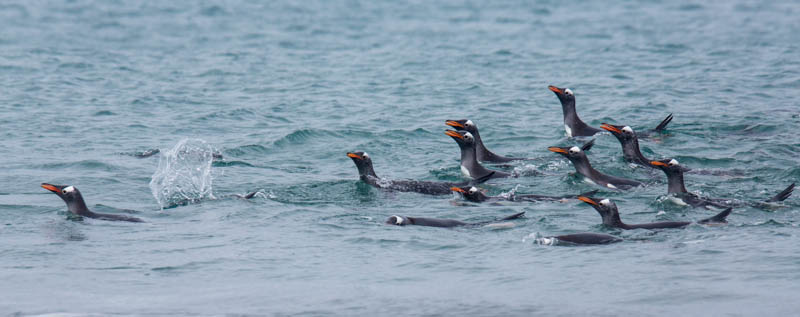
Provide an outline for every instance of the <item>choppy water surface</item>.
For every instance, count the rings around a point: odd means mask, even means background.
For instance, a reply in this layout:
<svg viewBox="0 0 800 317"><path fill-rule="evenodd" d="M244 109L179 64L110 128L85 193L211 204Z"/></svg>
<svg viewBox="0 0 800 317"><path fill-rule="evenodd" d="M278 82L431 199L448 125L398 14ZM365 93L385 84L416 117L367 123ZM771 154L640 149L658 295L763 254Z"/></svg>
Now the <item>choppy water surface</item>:
<svg viewBox="0 0 800 317"><path fill-rule="evenodd" d="M609 121L641 128L654 126L669 113L676 114L667 136L641 143L646 156L675 158L694 169L743 171L733 176L687 175L687 188L699 194L743 200L765 199L800 178L800 43L797 3L730 1L710 4L666 1L616 4L589 2L389 2L383 1L253 2L6 1L0 4L0 164L0 239L0 311L5 313L148 314L195 315L230 313L255 314L360 315L430 314L465 315L716 315L794 315L800 307L799 200L793 197L777 210L737 208L723 227L691 226L683 230L621 232L602 227L597 213L581 202L463 206L457 197L382 192L360 183L347 151L369 151L381 177L435 180L461 180L456 143L443 134L445 119L471 118L478 124L488 147L498 153L535 158L512 167L545 175L496 181L484 187L493 193L567 194L594 189L570 175L572 166L545 147L579 143L565 137L558 100L546 87L550 84L569 87L576 93L579 114L592 126ZM630 223L705 218L714 212L678 207L662 199L667 187L662 173L632 168L622 161L618 141L604 133L589 155L598 170L647 182L650 186L624 193L602 192L619 204L623 219ZM158 165L184 139L196 140L219 154L208 170L184 170L212 189L200 196L202 202L162 210L154 194L175 198L177 181L149 184L169 172ZM146 224L66 220L66 207L56 196L38 187L41 182L73 184L81 190L91 208L103 212L136 211ZM513 229L398 227L382 225L391 214L483 221L521 211L528 213ZM615 245L592 247L537 246L532 237L588 231L615 234L628 240ZM221 198L256 190L261 192L252 200ZM161 152L146 158L136 157L154 148Z"/></svg>

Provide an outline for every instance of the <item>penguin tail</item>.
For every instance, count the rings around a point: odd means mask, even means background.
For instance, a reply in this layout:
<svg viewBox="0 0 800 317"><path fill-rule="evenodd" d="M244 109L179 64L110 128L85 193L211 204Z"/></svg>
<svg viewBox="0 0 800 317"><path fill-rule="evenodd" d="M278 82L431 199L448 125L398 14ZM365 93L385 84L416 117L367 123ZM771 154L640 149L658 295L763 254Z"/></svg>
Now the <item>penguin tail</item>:
<svg viewBox="0 0 800 317"><path fill-rule="evenodd" d="M486 175L479 178L475 179L470 182L469 183L470 186L480 184L485 182L492 178L494 176L495 172L493 171Z"/></svg>
<svg viewBox="0 0 800 317"><path fill-rule="evenodd" d="M704 224L715 223L727 223L726 217L732 212L732 208L730 207L729 207L718 214L712 217L698 221L698 223Z"/></svg>
<svg viewBox="0 0 800 317"><path fill-rule="evenodd" d="M671 113L653 130L659 132L663 132L668 124L672 121L673 117L673 114Z"/></svg>
<svg viewBox="0 0 800 317"><path fill-rule="evenodd" d="M795 187L795 183L792 183L792 184L782 191L775 196L766 201L768 202L776 202L783 201L790 197Z"/></svg>
<svg viewBox="0 0 800 317"><path fill-rule="evenodd" d="M258 192L259 191L255 191L244 195L236 195L240 198L245 199L250 199L254 197Z"/></svg>
<svg viewBox="0 0 800 317"><path fill-rule="evenodd" d="M521 217L526 213L524 212L520 212L503 218L501 219L496 220L498 221L503 221L517 219Z"/></svg>
<svg viewBox="0 0 800 317"><path fill-rule="evenodd" d="M583 151L587 151L591 149L595 143L595 140L597 139L593 139L591 140L583 145L582 144L581 150Z"/></svg>

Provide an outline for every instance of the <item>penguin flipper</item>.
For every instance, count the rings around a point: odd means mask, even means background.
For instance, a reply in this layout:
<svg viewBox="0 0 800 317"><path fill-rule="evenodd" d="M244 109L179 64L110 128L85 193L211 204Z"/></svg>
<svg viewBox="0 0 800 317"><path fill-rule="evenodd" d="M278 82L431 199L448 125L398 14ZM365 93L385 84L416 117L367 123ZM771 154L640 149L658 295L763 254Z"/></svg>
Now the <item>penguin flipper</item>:
<svg viewBox="0 0 800 317"><path fill-rule="evenodd" d="M593 139L582 145L581 150L583 151L587 151L591 149L595 143L595 140L597 139Z"/></svg>
<svg viewBox="0 0 800 317"><path fill-rule="evenodd" d="M245 195L240 196L240 198L245 199L250 199L254 197L258 192L256 191L249 193Z"/></svg>
<svg viewBox="0 0 800 317"><path fill-rule="evenodd" d="M496 172L493 171L488 174L482 177L470 181L468 185L473 186L473 185L477 185L485 182L493 177Z"/></svg>
<svg viewBox="0 0 800 317"><path fill-rule="evenodd" d="M503 221L516 219L521 217L526 213L524 212L520 212L503 218L501 219L496 220L498 221Z"/></svg>
<svg viewBox="0 0 800 317"><path fill-rule="evenodd" d="M657 127L652 130L658 132L663 132L668 124L672 121L673 117L673 115L671 112Z"/></svg>
<svg viewBox="0 0 800 317"><path fill-rule="evenodd" d="M790 197L795 187L795 183L792 183L792 184L782 191L775 196L766 201L767 202L776 202L785 200Z"/></svg>
<svg viewBox="0 0 800 317"><path fill-rule="evenodd" d="M698 221L698 223L702 224L713 223L727 223L726 217L732 212L732 207L729 207L716 215L712 217Z"/></svg>

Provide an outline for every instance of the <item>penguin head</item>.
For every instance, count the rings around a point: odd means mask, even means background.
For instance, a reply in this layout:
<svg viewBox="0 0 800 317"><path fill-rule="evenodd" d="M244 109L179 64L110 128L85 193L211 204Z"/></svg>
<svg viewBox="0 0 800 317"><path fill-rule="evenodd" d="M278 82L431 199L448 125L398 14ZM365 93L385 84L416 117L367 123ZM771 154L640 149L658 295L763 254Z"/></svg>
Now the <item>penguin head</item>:
<svg viewBox="0 0 800 317"><path fill-rule="evenodd" d="M450 126L459 131L466 131L472 133L473 135L477 133L478 129L474 122L472 120L464 119L459 120L446 120L446 125Z"/></svg>
<svg viewBox="0 0 800 317"><path fill-rule="evenodd" d="M580 147L576 146L568 147L551 147L547 148L552 152L560 154L571 160L580 159L586 157L585 151L590 150L594 144L595 140L593 139Z"/></svg>
<svg viewBox="0 0 800 317"><path fill-rule="evenodd" d="M624 142L633 140L637 137L634 131L630 126L610 125L612 124L602 123L601 128L608 131L617 138L620 142Z"/></svg>
<svg viewBox="0 0 800 317"><path fill-rule="evenodd" d="M562 105L573 104L574 106L575 101L575 97L572 91L568 88L561 88L551 85L547 87L550 89L548 90L550 90L556 94L562 104Z"/></svg>
<svg viewBox="0 0 800 317"><path fill-rule="evenodd" d="M411 224L408 218L403 216L393 215L388 218L385 223L391 225L403 226Z"/></svg>
<svg viewBox="0 0 800 317"><path fill-rule="evenodd" d="M613 226L620 222L619 217L618 208L614 202L609 199L599 199L593 198L586 196L579 196L578 199L592 206L601 216L604 225Z"/></svg>
<svg viewBox="0 0 800 317"><path fill-rule="evenodd" d="M662 170L668 175L681 173L683 170L679 162L675 159L665 159L658 161L651 161L650 164Z"/></svg>
<svg viewBox="0 0 800 317"><path fill-rule="evenodd" d="M370 156L366 152L362 152L348 152L347 156L351 158L357 167L360 176L365 176L369 175L377 177L375 174Z"/></svg>
<svg viewBox="0 0 800 317"><path fill-rule="evenodd" d="M466 200L476 202L480 202L484 201L488 198L483 191L476 187L472 186L466 186L462 187L451 187L451 191L460 193Z"/></svg>
<svg viewBox="0 0 800 317"><path fill-rule="evenodd" d="M41 187L50 191L54 193L60 197L67 205L70 211L75 212L86 208L85 203L80 192L76 187L69 185L57 185L45 183L41 183Z"/></svg>
<svg viewBox="0 0 800 317"><path fill-rule="evenodd" d="M469 147L474 145L474 137L472 133L466 131L462 131L446 130L445 134L451 137L458 143L460 148L464 148Z"/></svg>

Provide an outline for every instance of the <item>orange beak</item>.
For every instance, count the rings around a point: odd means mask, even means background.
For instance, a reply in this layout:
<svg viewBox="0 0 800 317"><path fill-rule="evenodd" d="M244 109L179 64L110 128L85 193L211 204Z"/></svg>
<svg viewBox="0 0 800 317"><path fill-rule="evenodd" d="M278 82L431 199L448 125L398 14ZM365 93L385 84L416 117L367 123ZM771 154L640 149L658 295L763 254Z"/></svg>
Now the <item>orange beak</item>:
<svg viewBox="0 0 800 317"><path fill-rule="evenodd" d="M347 156L351 158L362 159L362 157L354 153L347 153Z"/></svg>
<svg viewBox="0 0 800 317"><path fill-rule="evenodd" d="M578 199L584 202L594 205L600 205L591 199L587 197L583 196L579 196Z"/></svg>
<svg viewBox="0 0 800 317"><path fill-rule="evenodd" d="M651 165L660 166L668 166L667 164L659 161L650 161Z"/></svg>
<svg viewBox="0 0 800 317"><path fill-rule="evenodd" d="M446 125L454 127L463 128L465 128L464 125L458 122L451 120L447 120L446 123Z"/></svg>
<svg viewBox="0 0 800 317"><path fill-rule="evenodd" d="M553 152L559 153L568 154L567 150L557 147L550 147L547 149Z"/></svg>
<svg viewBox="0 0 800 317"><path fill-rule="evenodd" d="M613 126L609 125L610 124L603 123L601 126L601 128L606 130L618 133L622 133L622 131Z"/></svg>
<svg viewBox="0 0 800 317"><path fill-rule="evenodd" d="M446 135L457 138L461 139L465 138L462 135L455 131L450 130L446 130L445 133Z"/></svg>
<svg viewBox="0 0 800 317"><path fill-rule="evenodd" d="M548 89L556 93L563 93L563 91L557 87L551 85L547 87L550 88Z"/></svg>
<svg viewBox="0 0 800 317"><path fill-rule="evenodd" d="M451 187L450 189L455 192L464 193L466 193L466 191L458 187Z"/></svg>
<svg viewBox="0 0 800 317"><path fill-rule="evenodd" d="M44 183L40 186L43 188L48 190L52 192L56 192L57 193L61 191L56 187L52 185Z"/></svg>

